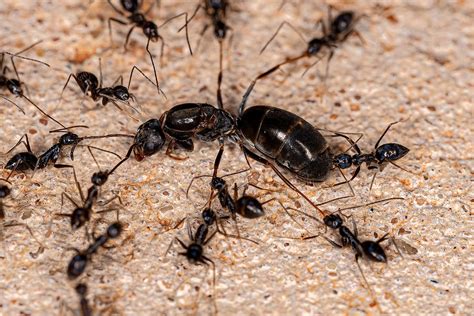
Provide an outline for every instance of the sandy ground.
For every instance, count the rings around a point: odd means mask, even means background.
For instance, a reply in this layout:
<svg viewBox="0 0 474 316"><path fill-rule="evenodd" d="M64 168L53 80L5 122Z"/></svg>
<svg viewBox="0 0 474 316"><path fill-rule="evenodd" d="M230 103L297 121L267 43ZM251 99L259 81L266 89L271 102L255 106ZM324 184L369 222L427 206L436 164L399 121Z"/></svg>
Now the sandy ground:
<svg viewBox="0 0 474 316"><path fill-rule="evenodd" d="M171 159L162 152L141 162L130 160L110 178L102 191L104 199L118 193L124 203L120 218L127 228L113 248L98 252L81 280L89 285L88 299L96 314L153 315L212 314L216 303L220 315L299 314L473 314L473 227L472 214L474 50L474 1L332 1L337 9L350 9L367 15L356 27L366 41L364 45L355 35L338 48L331 64L329 79L323 84L324 61L301 78L301 74L315 59L304 59L258 84L249 102L276 106L297 113L314 125L333 130L365 133L360 145L364 151L370 151L388 123L402 119L383 140L401 143L411 150L399 164L414 174L389 166L377 176L373 189L368 191L373 173L364 167L352 185L357 196L323 206L328 211L390 197L401 197L405 200L346 210L357 222L361 240L374 239L388 233L395 238L403 256L385 243L389 264L359 261L374 294L366 288L350 249L337 249L321 238L304 241L297 238L323 231L322 225L306 216L295 216L305 229L297 226L276 202L266 205L266 216L257 220L237 219L241 235L259 241L258 245L217 235L205 248L205 254L215 262L217 275L214 298L211 271L187 262L176 243L165 257L166 249L176 235L187 241L186 228L172 229L184 216L196 228L198 215L208 196L208 179L197 180L188 199L184 193L192 176L210 173L218 144L196 143L195 149L184 162ZM0 2L1 30L1 50L14 52L40 39L45 41L24 55L50 63L51 68L23 61L16 62L22 79L28 86L31 98L66 125L86 124L91 128L77 131L83 135L100 135L106 133L135 133L139 123L110 105L98 108L82 96L74 82L66 91L61 105L58 97L69 73L84 69L98 74L98 59L101 55L104 83L110 85L120 74L127 78L133 64L152 74L144 48L146 41L140 30L135 31L126 54L122 46L128 27L113 26L114 46L111 50L106 19L117 14L103 1L4 1ZM82 229L72 233L67 219L54 214L73 211L68 201L61 207L62 191L79 198L70 170L48 169L12 176L12 194L4 202L6 220L27 223L45 248L38 253L38 243L21 226L4 229L0 263L0 304L3 315L79 314L79 301L65 271L72 247L85 248L88 242ZM228 15L233 40L226 44L223 91L226 108L234 112L251 78L287 57L299 54L307 46L287 28L261 56L258 51L283 19L290 22L308 38L320 35L314 23L326 15L326 4L288 2L279 12L280 1L240 1ZM176 20L159 30L167 44L159 76L167 100L139 75L134 78L131 88L141 106L140 122L159 115L180 102L207 102L214 105L218 67L218 45L210 31L202 39L200 48L190 57L183 33L175 33L184 20ZM1 101L0 151L5 152L26 132L36 154L48 149L58 137L48 132L57 127L22 99L14 100L27 111L25 116L7 102ZM241 187L249 182L280 191L276 193L254 189L247 191L264 199L274 197L288 205L318 216L311 207L282 184L272 171L254 163L251 172L226 178ZM293 180L312 200L320 202L349 194L348 186L327 187L343 179L334 171L327 182L310 187ZM172 15L195 9L196 1L165 1L149 15L159 24ZM85 149L78 148L74 164L84 191L97 167ZM220 175L245 168L245 159L237 147L227 146ZM127 139L108 139L93 143L124 156L131 143ZM115 219L114 213L94 214L90 228L100 233ZM201 11L189 29L194 49L206 20ZM96 154L102 169L110 168L118 160L109 154ZM329 138L330 145L336 153L345 143ZM159 58L159 44L152 44L153 53ZM326 236L337 241L336 233L327 231ZM0 158L3 166L11 155ZM66 156L59 161L72 164Z"/></svg>

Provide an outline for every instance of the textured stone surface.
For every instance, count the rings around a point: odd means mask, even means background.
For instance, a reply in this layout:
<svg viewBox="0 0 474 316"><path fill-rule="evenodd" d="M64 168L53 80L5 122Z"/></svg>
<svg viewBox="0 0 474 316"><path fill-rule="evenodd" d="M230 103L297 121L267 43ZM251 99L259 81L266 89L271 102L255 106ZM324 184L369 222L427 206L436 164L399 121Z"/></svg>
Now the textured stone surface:
<svg viewBox="0 0 474 316"><path fill-rule="evenodd" d="M359 261L374 293L369 292L360 275L351 249L336 249L321 238L304 241L281 237L298 237L322 231L322 225L307 217L295 216L310 233L295 224L276 202L268 205L267 216L258 220L238 220L241 235L260 241L258 245L217 236L204 250L216 265L216 303L221 314L385 313L398 314L472 314L473 280L472 206L474 49L473 1L388 1L385 6L368 1L333 2L339 9L351 9L367 14L357 28L365 40L365 46L354 36L338 48L331 64L329 81L320 82L325 63L321 63L302 78L301 74L314 60L310 59L284 67L284 71L258 84L249 104L267 104L293 111L317 126L339 131L364 132L360 147L369 151L389 122L403 119L383 140L401 142L412 150L399 164L420 175L414 175L390 166L378 175L371 193L368 189L373 174L364 168L352 185L358 197L323 206L330 211L397 195L405 200L344 211L357 222L361 239L374 239L387 232L398 241L403 257L399 256L392 244L387 249L388 265ZM187 241L186 229L169 230L186 215L197 227L197 216L208 196L207 179L198 180L188 199L184 193L192 176L210 173L218 144L198 144L187 160L175 161L160 153L141 162L130 160L104 185L103 196L121 195L124 205L119 219L128 225L116 248L102 251L93 259L83 279L90 286L89 298L96 311L124 314L204 314L213 312L212 273L202 266L193 266L178 254L180 245L174 245L166 257L164 252L175 235ZM74 82L66 91L61 106L58 98L68 74L79 69L98 73L98 56L101 56L105 84L111 84L120 74L127 78L133 64L152 74L144 47L146 41L140 30L135 31L126 54L122 47L127 27L113 26L115 49L110 50L106 18L116 15L105 1L67 1L4 1L0 4L1 28L1 49L14 52L41 38L44 42L24 55L50 62L51 68L18 60L21 78L28 84L31 98L66 125L87 124L91 129L79 131L87 135L117 132L134 133L139 124L110 105L101 109L82 97ZM3 315L78 313L78 301L71 282L66 279L65 268L73 253L67 248L87 246L83 230L72 233L67 220L54 214L73 210L70 202L61 207L61 191L79 199L70 171L48 168L32 174L13 176L13 193L5 202L6 221L17 220L28 224L46 249L34 258L30 254L39 248L27 231L18 226L4 229L0 263L0 304ZM309 38L320 34L314 23L326 14L326 6L310 3L300 4L288 3L278 12L280 1L239 1L236 6L240 11L229 11L229 23L233 28L231 49L225 51L224 100L226 108L234 112L245 89L254 76L287 57L297 55L307 46L286 28L263 55L257 53L282 20L289 21ZM141 105L141 121L157 116L174 104L187 101L214 103L218 65L218 45L209 32L202 39L200 49L190 58L183 33L176 33L182 19L159 29L167 44L159 77L167 99L157 95L153 87L137 75L131 86ZM28 133L34 153L48 149L57 136L47 132L56 127L21 99L14 99L28 112L26 116L4 101L0 101L0 150L5 153L23 133ZM277 189L277 193L248 190L264 199L276 197L286 204L318 216L309 206L287 189L271 171L256 164L251 172L226 179L242 186L248 182ZM346 186L326 187L343 179L335 171L326 184L300 188L314 201L324 201L351 193ZM86 150L79 148L74 163L84 191L88 187L91 174L98 169ZM153 10L154 20L159 22L177 13L194 10L195 2L164 2L160 10ZM219 173L224 174L245 168L245 160L237 147L228 147ZM94 144L124 155L131 143L126 139L98 141ZM115 214L94 214L92 229L102 232ZM205 19L200 13L189 30L194 47ZM104 154L96 155L103 170L115 163L117 158ZM344 143L330 138L330 144L336 152ZM159 56L159 45L152 44L152 51ZM336 239L334 232L325 233L329 238ZM9 158L3 155L0 161L4 165ZM66 156L61 161L71 163Z"/></svg>

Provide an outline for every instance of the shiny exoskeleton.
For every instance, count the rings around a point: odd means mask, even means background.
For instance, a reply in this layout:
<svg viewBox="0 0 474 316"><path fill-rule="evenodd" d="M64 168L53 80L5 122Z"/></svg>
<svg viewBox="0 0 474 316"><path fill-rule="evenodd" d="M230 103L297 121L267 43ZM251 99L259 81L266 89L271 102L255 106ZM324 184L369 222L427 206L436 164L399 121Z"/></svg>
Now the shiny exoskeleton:
<svg viewBox="0 0 474 316"><path fill-rule="evenodd" d="M118 222L117 222L110 225L107 229L106 233L97 237L93 243L87 248L83 251L75 250L77 254L72 258L68 265L67 270L67 274L70 279L75 279L81 275L85 271L88 262L91 258L93 254L97 252L99 248L103 247L109 240L117 238L121 234L122 230L122 225Z"/></svg>
<svg viewBox="0 0 474 316"><path fill-rule="evenodd" d="M322 135L317 129L302 118L290 112L280 109L268 106L253 106L244 111L239 117L238 122L238 131L241 137L242 144L246 150L258 155L266 160L274 161L281 167L285 168L304 182L309 183L324 181L327 177L331 168L332 162L328 144Z"/></svg>
<svg viewBox="0 0 474 316"><path fill-rule="evenodd" d="M356 154L352 155L346 153L338 154L333 157L333 165L338 168L342 169L346 169L352 166L357 167L352 177L349 181L353 180L358 174L361 168L361 165L365 163L369 169L378 169L382 170L386 164L391 163L400 168L402 168L395 164L394 162L404 157L409 151L409 149L402 145L397 143L387 143L379 146L380 142L392 126L398 123L399 121L389 124L388 126L379 138L374 147L374 151L370 153L364 154L361 151L358 145L353 140L342 134L338 134L338 136L342 136L350 142L351 146L356 152Z"/></svg>
<svg viewBox="0 0 474 316"><path fill-rule="evenodd" d="M92 310L87 299L87 294L88 288L86 284L84 283L80 283L76 285L75 290L80 300L80 307L81 315L84 316L92 316Z"/></svg>

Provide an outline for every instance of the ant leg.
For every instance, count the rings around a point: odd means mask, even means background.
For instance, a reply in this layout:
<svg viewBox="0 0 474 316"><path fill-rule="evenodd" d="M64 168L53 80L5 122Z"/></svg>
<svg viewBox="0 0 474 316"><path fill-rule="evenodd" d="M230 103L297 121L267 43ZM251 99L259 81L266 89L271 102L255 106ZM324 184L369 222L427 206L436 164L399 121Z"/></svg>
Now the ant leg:
<svg viewBox="0 0 474 316"><path fill-rule="evenodd" d="M213 302L216 313L218 312L216 300L216 291L215 287L216 283L216 272L215 263L210 259L203 255L201 263L202 262L206 264L207 264L208 261L212 266L213 272Z"/></svg>
<svg viewBox="0 0 474 316"><path fill-rule="evenodd" d="M405 168L400 166L392 161L389 161L389 163L402 170L414 175L421 175L419 174L418 174Z"/></svg>
<svg viewBox="0 0 474 316"><path fill-rule="evenodd" d="M185 28L185 34L188 47L191 56L192 55L193 55L192 49L190 43L188 31L188 16L187 12L185 12L174 16L164 21L158 28L159 29L168 23L172 20L180 17L184 15L185 19L185 23L183 27Z"/></svg>
<svg viewBox="0 0 474 316"><path fill-rule="evenodd" d="M299 37L304 43L307 43L307 41L301 33L301 32L296 29L292 24L286 21L283 21L278 27L276 31L270 38L261 50L259 54L262 54L264 51L268 46L275 38L278 34L282 28L282 27L286 25L292 29Z"/></svg>
<svg viewBox="0 0 474 316"><path fill-rule="evenodd" d="M64 86L63 87L61 94L60 93L60 98L59 102L60 102L58 106L60 106L62 101L63 94L72 76L76 81L77 83L78 81L78 77L77 79L76 75L71 73L68 77L68 78Z"/></svg>
<svg viewBox="0 0 474 316"><path fill-rule="evenodd" d="M290 219L294 222L301 228L305 230L309 233L308 229L305 228L302 224L298 222L288 210L293 210L303 214L319 222L320 221L316 218L297 209L289 207L285 207L281 201L277 200L277 201L284 210L286 214L290 217ZM318 234L317 236L319 236Z"/></svg>
<svg viewBox="0 0 474 316"><path fill-rule="evenodd" d="M61 209L64 203L64 195L77 209L79 206L67 193L63 192L62 194L61 192ZM69 216L70 216L70 214L66 214ZM59 215L61 214L56 214Z"/></svg>
<svg viewBox="0 0 474 316"><path fill-rule="evenodd" d="M307 72L313 67L319 63L324 56L320 56L322 57L318 57L316 61L306 68L301 75L301 78L304 77Z"/></svg>
<svg viewBox="0 0 474 316"><path fill-rule="evenodd" d="M153 56L150 50L149 49L150 39L149 37L147 43L146 47L146 51L148 52L153 69L154 73L155 80L158 93L158 94L162 93L166 100L166 96L165 94L160 88L158 79L155 65L154 61ZM163 38L160 36L162 43L161 49L160 62L163 54L164 44Z"/></svg>
<svg viewBox="0 0 474 316"><path fill-rule="evenodd" d="M198 4L195 9L193 13L190 18L186 21L185 25L184 25L178 29L178 33L184 28L186 27L187 29L187 26L193 19L196 15L199 9L201 8L205 9L200 5L202 4Z"/></svg>
<svg viewBox="0 0 474 316"><path fill-rule="evenodd" d="M244 147L244 152L245 152L253 159L265 165L270 166L277 175L288 187L294 191L304 199L324 217L327 213L322 210L304 194L294 185L272 164L268 161L258 156L252 152L245 148Z"/></svg>
<svg viewBox="0 0 474 316"><path fill-rule="evenodd" d="M196 51L198 51L200 47L200 45L202 38L208 29L210 25L211 24L205 24L203 28L200 33L200 36L196 44L195 52Z"/></svg>
<svg viewBox="0 0 474 316"><path fill-rule="evenodd" d="M117 200L118 200L121 205L123 205L123 202L121 198L117 193L116 195L108 200L98 203L99 206L104 206L111 203L112 201ZM100 213L99 211L98 213Z"/></svg>
<svg viewBox="0 0 474 316"><path fill-rule="evenodd" d="M373 177L372 178L369 189L369 193L370 192L373 186L375 179L375 178L377 174L377 172L375 172Z"/></svg>
<svg viewBox="0 0 474 316"><path fill-rule="evenodd" d="M327 78L328 78L329 70L329 66L330 62L334 55L334 49L332 48L331 47L327 62L326 67L324 79L323 81L326 82Z"/></svg>
<svg viewBox="0 0 474 316"><path fill-rule="evenodd" d="M130 88L131 81L132 79L133 73L135 69L144 77L154 86L156 86L156 84L147 76L145 74L140 68L135 65L134 65L130 73L129 80L127 88L128 91Z"/></svg>
<svg viewBox="0 0 474 316"><path fill-rule="evenodd" d="M99 57L99 89L102 88L103 81L102 68L101 61L101 57Z"/></svg>
<svg viewBox="0 0 474 316"><path fill-rule="evenodd" d="M24 134L14 146L4 154L7 155L15 149L21 142L24 145L29 153L33 153L32 152L29 141L27 134ZM23 139L24 138L26 139L26 143L22 141Z"/></svg>
<svg viewBox="0 0 474 316"><path fill-rule="evenodd" d="M107 1L109 4L113 9L115 11L121 15L124 16L124 13L122 11L115 7L115 6L112 2L111 0L107 0Z"/></svg>
<svg viewBox="0 0 474 316"><path fill-rule="evenodd" d="M335 242L324 236L322 237L326 239L326 241L327 241L332 245L335 247L339 248L343 248L343 245L341 245ZM313 238L315 237L310 236ZM308 239L310 239L309 237Z"/></svg>
<svg viewBox="0 0 474 316"><path fill-rule="evenodd" d="M395 122L390 123L380 137L376 143L374 147L374 149L376 149L383 138L392 126L402 121L400 120Z"/></svg>
<svg viewBox="0 0 474 316"><path fill-rule="evenodd" d="M173 159L178 160L185 160L189 158L187 157L181 157L173 153L175 146L176 142L173 140L171 140L167 146L166 155Z"/></svg>
<svg viewBox="0 0 474 316"><path fill-rule="evenodd" d="M129 149L125 157L118 163L114 166L108 174L109 174L109 176L122 164L127 160L130 158L132 152L135 147L135 145L132 145Z"/></svg>
<svg viewBox="0 0 474 316"><path fill-rule="evenodd" d="M14 105L25 115L26 115L25 111L17 104L11 100L6 97L2 95L0 95L0 98L2 98L10 103Z"/></svg>
<svg viewBox="0 0 474 316"><path fill-rule="evenodd" d="M219 71L217 83L217 104L219 109L223 109L223 102L221 88L223 73L223 41L219 39Z"/></svg>
<svg viewBox="0 0 474 316"><path fill-rule="evenodd" d="M298 60L308 56L307 52L304 52L304 53L296 57L287 58L286 60L280 63L261 74L256 77L250 84L243 96L241 102L239 106L239 116L241 116L244 110L247 101L254 87L257 82L258 81L266 77L277 70L284 65L298 61Z"/></svg>
<svg viewBox="0 0 474 316"><path fill-rule="evenodd" d="M33 233L30 227L26 224L25 223L11 222L12 223L3 224L2 226L6 228L9 227L20 226L25 227L33 238L40 246L40 247L44 249L44 245L39 241Z"/></svg>
<svg viewBox="0 0 474 316"><path fill-rule="evenodd" d="M85 198L79 182L77 178L77 175L75 171L75 168L71 165L55 164L54 167L57 168L61 169L62 168L72 168L75 184L79 192L81 199L82 202L86 201L85 200Z"/></svg>
<svg viewBox="0 0 474 316"><path fill-rule="evenodd" d="M131 35L133 31L136 26L134 25L133 25L128 32L126 36L126 39L124 45L124 52L128 51L127 50L128 43Z"/></svg>
<svg viewBox="0 0 474 316"><path fill-rule="evenodd" d="M112 31L111 22L115 22L122 25L127 25L130 23L125 22L115 18L109 18L108 21L109 35L110 41L110 45L113 46ZM109 1L111 0L107 0Z"/></svg>

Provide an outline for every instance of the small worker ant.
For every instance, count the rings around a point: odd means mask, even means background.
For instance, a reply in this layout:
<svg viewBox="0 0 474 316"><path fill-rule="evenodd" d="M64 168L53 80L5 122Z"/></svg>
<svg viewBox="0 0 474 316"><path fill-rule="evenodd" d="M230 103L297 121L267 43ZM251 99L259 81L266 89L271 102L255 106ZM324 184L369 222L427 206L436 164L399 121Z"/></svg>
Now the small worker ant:
<svg viewBox="0 0 474 316"><path fill-rule="evenodd" d="M388 233L384 234L382 237L375 241L371 240L360 241L358 237L358 231L357 226L353 218L353 228L352 232L347 226L345 226L342 218L339 214L331 213L326 213L323 219L324 226L338 231L342 243L340 244L324 236L321 236L325 239L332 245L339 248L342 248L350 245L355 254L355 260L362 277L372 295L373 292L367 280L359 263L359 259L364 257L372 261L378 262L387 263L387 257L384 250L379 244L388 239ZM343 210L364 207L383 202L394 200L403 200L403 198L398 197L394 197L368 203L362 205L346 207L338 210L342 215L341 211ZM287 207L283 206L289 215L287 210L290 209L302 214L319 222L319 219L296 208ZM307 240L316 238L320 236L320 234L304 237L303 240ZM398 253L401 254L393 238L390 238Z"/></svg>
<svg viewBox="0 0 474 316"><path fill-rule="evenodd" d="M112 33L111 22L115 22L122 25L132 25L127 34L124 47L126 51L130 36L135 27L141 28L144 34L147 38L146 50L149 55L154 72L154 75L158 92L158 94L162 93L159 84L157 76L156 68L154 63L153 56L149 48L150 41L155 42L161 39L160 61L162 58L165 43L163 37L159 34L158 29L162 27L174 19L185 15L186 39L191 56L193 54L189 39L188 30L187 26L188 16L186 12L181 13L166 20L160 25L158 26L152 21L147 19L146 16L151 10L154 4L152 4L148 10L142 13L140 10L141 2L137 0L120 0L122 7L126 12L120 10L113 4L111 0L107 0L109 4L113 9L115 11L123 17L127 18L129 22L112 17L108 19L109 33L110 39L112 44Z"/></svg>
<svg viewBox="0 0 474 316"><path fill-rule="evenodd" d="M92 310L90 306L86 296L87 296L88 286L84 283L80 283L76 285L75 290L80 299L80 305L81 315L84 316L92 316Z"/></svg>
<svg viewBox="0 0 474 316"><path fill-rule="evenodd" d="M372 152L365 154L362 153L357 143L347 136L340 133L335 133L335 135L345 138L350 143L352 148L356 151L356 154L352 155L345 153L338 154L333 157L333 165L341 170L353 166L357 167L350 180L335 184L338 185L348 183L354 179L359 173L362 164L366 164L369 170L378 169L382 171L387 164L387 162L401 169L410 173L412 173L394 162L404 157L409 151L409 149L402 145L397 143L387 143L379 146L380 142L392 126L400 122L400 120L389 124L377 141ZM372 187L377 173L375 173L370 184L370 190Z"/></svg>
<svg viewBox="0 0 474 316"><path fill-rule="evenodd" d="M114 239L118 237L121 233L123 229L120 222L115 222L108 227L106 233L95 238L95 240L88 248L83 251L78 251L80 250L74 248L73 250L77 253L70 261L67 268L67 272L68 278L72 280L78 277L86 270L87 264L91 259L93 254L97 252L99 248L103 247L110 239Z"/></svg>
<svg viewBox="0 0 474 316"><path fill-rule="evenodd" d="M202 223L197 229L194 235L193 234L190 225L187 226L188 235L191 242L188 246L182 240L177 237L174 238L167 249L166 254L167 254L172 245L174 241L177 241L185 251L183 252L179 252L178 254L186 257L190 263L195 264L201 263L207 266L211 263L213 274L213 288L214 306L217 312L217 307L215 302L216 292L215 294L216 274L216 270L214 261L204 255L204 251L203 246L207 245L217 232L217 230L212 233L208 238L207 236L209 231L207 223Z"/></svg>
<svg viewBox="0 0 474 316"><path fill-rule="evenodd" d="M324 47L330 50L326 66L325 78L327 78L329 70L329 64L338 45L344 42L351 34L355 34L363 41L362 36L355 30L355 26L360 19L366 15L361 15L356 17L354 12L350 11L341 11L333 20L332 15L332 6L328 6L328 17L327 26L322 19L317 23L322 26L323 36L314 38L308 41L305 38L297 29L288 22L285 21L281 23L275 32L261 50L260 53L261 55L264 51L277 35L284 25L289 26L293 31L297 33L301 40L308 45L306 50L299 56L287 58L285 61L275 66L275 70L284 65L295 62L306 57L317 56ZM311 68L319 62L324 56L321 56L301 74L303 75Z"/></svg>
<svg viewBox="0 0 474 316"><path fill-rule="evenodd" d="M59 216L63 216L70 217L71 223L71 227L73 230L77 230L90 220L93 206L97 203L100 189L107 181L110 174L108 171L101 171L99 166L99 171L94 173L91 178L92 185L89 188L87 192L87 196L84 195L77 177L74 166L69 165L57 165L58 168L72 168L75 182L81 198L82 206L78 204L65 192L62 193L62 205L64 196L76 207L71 214L56 214ZM106 205L117 199L118 199L120 204L123 204L119 195L115 195L114 197L104 202L100 203L100 205ZM94 160L98 167L98 164L89 146L88 149ZM116 209L111 209L99 212L100 213L112 211ZM118 216L118 209L117 211L117 218Z"/></svg>
<svg viewBox="0 0 474 316"><path fill-rule="evenodd" d="M136 98L133 94L129 92L131 82L134 70L139 71L152 85L156 85L151 79L147 77L141 69L134 65L130 74L128 85L127 87L123 86L123 77L120 75L111 87L103 87L103 78L102 73L101 58L99 58L99 80L93 73L87 72L79 72L75 74L70 74L62 90L60 98L61 101L64 92L71 78L74 78L84 95L90 96L93 101L97 101L101 100L102 105L106 106L109 102L122 112L123 110L116 102L124 103L138 113L138 110L130 104L130 99L136 103ZM117 85L118 81L121 84Z"/></svg>
<svg viewBox="0 0 474 316"><path fill-rule="evenodd" d="M63 147L71 145L72 146L70 154L71 161L75 157L73 156L75 149L81 141L88 139L95 139L115 137L131 137L130 135L122 134L110 134L99 136L88 136L80 137L76 134L69 131L69 129L78 127L87 128L87 126L81 125L73 126L50 131L51 133L68 131L66 133L61 136L56 144L42 154L37 156L32 152L27 134L24 134L17 143L17 144L5 153L8 154L14 150L18 146L22 143L26 148L28 152L21 152L14 155L6 164L4 168L12 171L7 178L8 179L14 171L21 171L43 169L47 167L51 163L55 166L61 154ZM115 155L120 159L121 157L115 153L93 146L88 146L92 148ZM25 138L26 142L22 140Z"/></svg>
<svg viewBox="0 0 474 316"><path fill-rule="evenodd" d="M14 62L14 58L18 58L34 62L50 67L50 65L44 62L34 59L22 56L19 55L34 47L43 41L39 41L14 54L7 52L1 52L0 55L0 89L6 89L13 95L25 99L29 103L34 106L37 110L50 119L61 126L64 127L61 123L54 118L43 110L34 102L30 98L25 95L23 91L22 86L23 85L27 88L25 84L21 82L17 68ZM9 78L6 76L6 72L11 69L4 65L4 59L5 55L10 55L11 63L16 76L16 79ZM17 107L24 115L25 111L17 104L1 94L0 97L11 103Z"/></svg>
<svg viewBox="0 0 474 316"><path fill-rule="evenodd" d="M11 193L11 188L6 185L0 183L0 242L3 242L4 238L3 233L4 228L19 226L21 226L27 229L29 233L35 240L39 245L40 247L36 255L34 253L30 253L31 256L34 257L42 251L44 247L40 241L36 238L31 229L27 224L14 221L6 222L5 224L5 214L3 200L8 197ZM10 183L7 179L0 179L1 180Z"/></svg>

